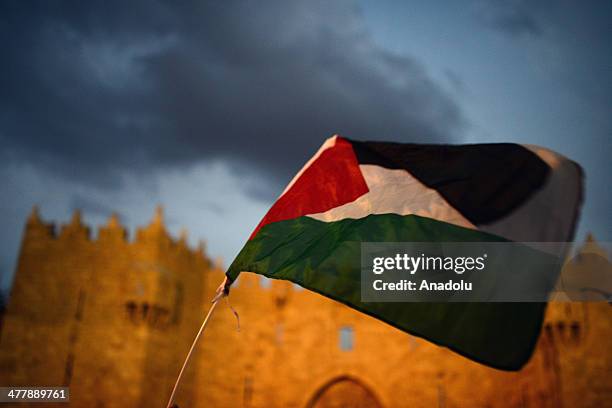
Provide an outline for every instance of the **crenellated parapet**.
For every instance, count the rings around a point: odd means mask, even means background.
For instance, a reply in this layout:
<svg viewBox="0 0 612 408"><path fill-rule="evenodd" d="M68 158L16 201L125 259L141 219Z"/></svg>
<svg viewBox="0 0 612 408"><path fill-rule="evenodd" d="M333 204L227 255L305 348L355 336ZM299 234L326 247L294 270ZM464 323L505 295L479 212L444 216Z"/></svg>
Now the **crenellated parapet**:
<svg viewBox="0 0 612 408"><path fill-rule="evenodd" d="M59 239L78 240L89 241L91 236L90 232L90 228L82 223L82 219L80 210L75 210L73 214L69 223L62 226L61 231L59 235Z"/></svg>
<svg viewBox="0 0 612 408"><path fill-rule="evenodd" d="M115 212L109 218L106 225L100 227L98 234L98 240L101 242L109 242L118 243L123 242L128 243L128 236L127 229L121 225L119 217Z"/></svg>
<svg viewBox="0 0 612 408"><path fill-rule="evenodd" d="M193 256L211 265L206 253L204 241L200 240L196 248L191 248L188 243L188 233L186 229L182 230L178 238L173 238L169 233L164 222L163 208L158 206L149 224L143 227L137 228L134 240L129 240L128 229L122 224L118 214L112 213L106 223L98 228L97 239L92 239L92 229L83 222L80 210L75 210L69 222L62 224L58 235L54 223L45 222L41 217L38 206L34 206L27 220L24 235L24 240L31 244L43 244L47 242L70 242L70 244L88 243L94 246L134 245L159 249L169 254L174 253L184 256Z"/></svg>
<svg viewBox="0 0 612 408"><path fill-rule="evenodd" d="M577 349L585 343L592 332L590 310L593 306L610 304L609 299L612 288L609 283L612 272L612 263L604 247L597 242L592 234L588 233L583 244L578 247L575 253L565 264L559 282L559 287L565 291L561 302L550 302L543 330L544 335L558 347L572 348Z"/></svg>
<svg viewBox="0 0 612 408"><path fill-rule="evenodd" d="M25 237L29 237L39 239L46 239L55 238L55 225L52 223L47 223L42 220L40 216L39 207L36 205L34 205L30 214L27 220L25 230Z"/></svg>
<svg viewBox="0 0 612 408"><path fill-rule="evenodd" d="M152 244L162 247L169 247L174 243L165 226L164 220L163 207L159 204L155 210L154 216L148 225L137 229L136 234L135 243Z"/></svg>

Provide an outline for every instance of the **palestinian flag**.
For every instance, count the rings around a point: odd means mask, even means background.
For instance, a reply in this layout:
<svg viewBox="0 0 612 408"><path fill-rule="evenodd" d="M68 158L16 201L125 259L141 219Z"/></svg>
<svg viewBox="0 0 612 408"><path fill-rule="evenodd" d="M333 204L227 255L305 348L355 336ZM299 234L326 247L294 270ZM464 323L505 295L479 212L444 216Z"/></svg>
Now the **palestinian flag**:
<svg viewBox="0 0 612 408"><path fill-rule="evenodd" d="M271 278L289 280L383 321L399 329L449 348L467 357L496 368L514 370L521 368L530 357L540 331L546 303L365 303L360 299L360 246L362 242L402 242L571 241L581 202L582 174L578 164L544 148L511 144L428 145L354 141L335 135L325 142L293 179L256 228L227 272L229 283L233 282L241 271L255 272Z"/></svg>

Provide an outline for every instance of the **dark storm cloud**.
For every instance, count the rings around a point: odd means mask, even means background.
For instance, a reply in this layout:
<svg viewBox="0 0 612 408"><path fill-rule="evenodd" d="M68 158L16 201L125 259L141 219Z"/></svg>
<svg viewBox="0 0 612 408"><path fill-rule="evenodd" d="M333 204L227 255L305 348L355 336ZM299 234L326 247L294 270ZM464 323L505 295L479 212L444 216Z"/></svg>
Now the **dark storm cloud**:
<svg viewBox="0 0 612 408"><path fill-rule="evenodd" d="M410 141L449 141L458 136L464 122L455 104L436 86L415 60L390 54L376 46L365 29L358 8L351 2L118 2L72 2L1 3L0 36L3 46L0 104L0 137L4 146L4 159L27 160L69 178L112 187L118 185L123 171L149 172L173 166L187 165L203 159L222 159L241 172L255 167L275 180L288 178L320 144L323 139L336 132L357 138L381 138ZM273 194L254 187L257 196Z"/></svg>

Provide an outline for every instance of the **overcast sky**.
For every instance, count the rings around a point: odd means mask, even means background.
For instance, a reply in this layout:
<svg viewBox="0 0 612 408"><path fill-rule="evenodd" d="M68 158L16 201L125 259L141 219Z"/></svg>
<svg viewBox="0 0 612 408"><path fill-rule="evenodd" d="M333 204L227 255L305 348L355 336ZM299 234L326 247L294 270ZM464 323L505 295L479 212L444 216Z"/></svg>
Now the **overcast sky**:
<svg viewBox="0 0 612 408"><path fill-rule="evenodd" d="M165 204L167 225L174 234L187 227L193 245L200 237L207 241L210 255L229 263L285 184L325 139L336 132L352 138L433 143L515 142L545 145L581 163L587 176L586 199L577 237L580 241L589 230L601 241L611 241L612 72L612 7L594 1L588 8L579 2L517 1L416 2L350 1L223 1L213 2L129 1L2 2L0 6L0 146L0 222L2 286L9 285L25 220L33 204L39 203L44 219L64 224L76 207L82 209L87 224L102 224L114 210L131 230L148 222L157 203Z"/></svg>

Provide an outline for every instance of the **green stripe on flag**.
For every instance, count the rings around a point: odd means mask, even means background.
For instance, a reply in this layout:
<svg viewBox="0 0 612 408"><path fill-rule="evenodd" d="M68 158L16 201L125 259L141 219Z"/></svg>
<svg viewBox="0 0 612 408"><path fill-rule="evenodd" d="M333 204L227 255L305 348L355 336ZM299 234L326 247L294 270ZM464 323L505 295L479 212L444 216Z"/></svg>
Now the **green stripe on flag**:
<svg viewBox="0 0 612 408"><path fill-rule="evenodd" d="M453 350L469 358L500 369L519 370L529 358L537 340L546 306L545 303L379 303L361 301L361 262L360 251L362 242L504 242L508 240L490 234L415 215L380 214L358 219L345 219L334 222L322 222L306 216L265 225L244 247L227 272L230 279L235 280L241 271L255 272L271 278L288 280L384 321L397 328Z"/></svg>

